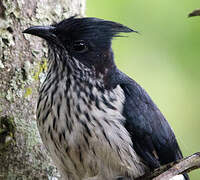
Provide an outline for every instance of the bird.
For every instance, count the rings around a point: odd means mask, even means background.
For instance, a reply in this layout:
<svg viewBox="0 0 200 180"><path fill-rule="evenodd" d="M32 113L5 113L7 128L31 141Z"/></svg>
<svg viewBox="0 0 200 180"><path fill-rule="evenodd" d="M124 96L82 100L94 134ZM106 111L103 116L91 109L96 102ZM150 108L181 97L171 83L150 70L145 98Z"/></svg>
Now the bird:
<svg viewBox="0 0 200 180"><path fill-rule="evenodd" d="M93 17L77 17L73 16L48 26L31 26L22 32L36 36L46 40L48 48L48 68L46 77L39 90L39 95L36 114L37 118L37 124L42 141L49 152L52 159L64 180L133 180L166 164L183 158L182 154L173 131L166 119L145 90L134 80L121 71L115 64L114 55L112 48L112 40L117 37L122 33L138 32L130 28L119 23ZM175 176L177 180L185 179L190 180L187 174Z"/></svg>

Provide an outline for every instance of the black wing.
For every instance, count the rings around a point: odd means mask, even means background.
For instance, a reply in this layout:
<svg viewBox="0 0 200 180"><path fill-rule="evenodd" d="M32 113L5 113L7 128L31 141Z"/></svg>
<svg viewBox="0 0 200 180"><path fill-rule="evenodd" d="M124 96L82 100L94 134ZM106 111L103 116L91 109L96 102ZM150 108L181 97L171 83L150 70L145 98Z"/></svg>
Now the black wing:
<svg viewBox="0 0 200 180"><path fill-rule="evenodd" d="M160 164L165 164L176 160L182 158L180 150L174 134L169 125L162 114L145 91L138 84L132 80L128 83L125 83L120 85L123 90L125 94L125 100L124 109L123 113L126 118L125 125L126 128L130 134L132 139L134 148L138 154L142 157L151 168L156 168L160 166Z"/></svg>
<svg viewBox="0 0 200 180"><path fill-rule="evenodd" d="M144 161L151 169L155 169L161 165L169 163L177 160L183 157L174 134L171 128L166 120L160 111L143 88L134 81L124 74L118 70L117 71L111 80L116 87L116 84L120 85L124 92L125 96L125 102L123 111L123 115L126 117L125 126L129 133L130 133L135 151L139 154ZM188 179L187 175L184 176Z"/></svg>

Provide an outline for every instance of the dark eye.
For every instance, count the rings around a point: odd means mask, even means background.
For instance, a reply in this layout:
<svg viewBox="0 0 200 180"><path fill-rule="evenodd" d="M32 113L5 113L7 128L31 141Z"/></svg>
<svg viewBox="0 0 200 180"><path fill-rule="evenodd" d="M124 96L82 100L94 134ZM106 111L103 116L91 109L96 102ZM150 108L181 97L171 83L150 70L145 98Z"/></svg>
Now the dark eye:
<svg viewBox="0 0 200 180"><path fill-rule="evenodd" d="M79 41L75 41L73 44L72 50L79 53L83 53L87 51L88 50L88 46L87 45L84 41L80 40Z"/></svg>

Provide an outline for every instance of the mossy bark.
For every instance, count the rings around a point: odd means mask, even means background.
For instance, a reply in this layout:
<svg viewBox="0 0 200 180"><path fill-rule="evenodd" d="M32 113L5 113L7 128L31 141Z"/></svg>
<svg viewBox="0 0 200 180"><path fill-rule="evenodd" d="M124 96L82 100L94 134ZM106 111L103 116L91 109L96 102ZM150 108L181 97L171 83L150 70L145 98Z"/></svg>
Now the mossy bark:
<svg viewBox="0 0 200 180"><path fill-rule="evenodd" d="M0 3L0 180L3 179L53 179L59 176L46 151L41 142L36 125L35 114L35 110L37 99L37 93L38 87L42 80L44 80L47 61L46 57L47 53L47 50L44 44L36 37L25 35L21 32L26 28L32 25L48 25L73 15L83 16L85 8L85 0L5 0L1 0Z"/></svg>

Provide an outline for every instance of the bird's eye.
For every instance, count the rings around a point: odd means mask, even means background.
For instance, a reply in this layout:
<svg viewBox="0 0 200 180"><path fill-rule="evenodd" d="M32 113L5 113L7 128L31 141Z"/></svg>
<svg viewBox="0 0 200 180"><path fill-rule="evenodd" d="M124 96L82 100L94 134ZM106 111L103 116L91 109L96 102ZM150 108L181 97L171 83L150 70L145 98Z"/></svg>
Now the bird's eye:
<svg viewBox="0 0 200 180"><path fill-rule="evenodd" d="M79 53L83 53L87 51L88 50L88 46L87 45L84 41L80 40L79 41L75 41L73 44L72 50Z"/></svg>

